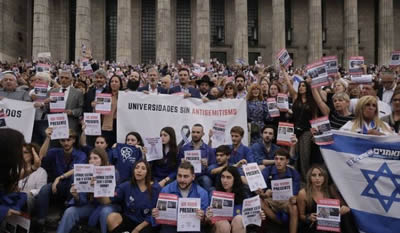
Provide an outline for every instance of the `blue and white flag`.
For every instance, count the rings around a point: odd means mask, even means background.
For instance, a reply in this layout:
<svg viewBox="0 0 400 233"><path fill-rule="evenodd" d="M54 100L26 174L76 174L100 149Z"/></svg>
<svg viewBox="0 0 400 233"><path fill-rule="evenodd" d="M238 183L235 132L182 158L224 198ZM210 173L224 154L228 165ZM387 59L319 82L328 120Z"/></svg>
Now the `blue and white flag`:
<svg viewBox="0 0 400 233"><path fill-rule="evenodd" d="M321 146L321 152L335 183L351 210L356 219L360 232L371 233L391 233L400 232L400 136L376 136L357 134L339 131L333 131L334 137L334 144Z"/></svg>

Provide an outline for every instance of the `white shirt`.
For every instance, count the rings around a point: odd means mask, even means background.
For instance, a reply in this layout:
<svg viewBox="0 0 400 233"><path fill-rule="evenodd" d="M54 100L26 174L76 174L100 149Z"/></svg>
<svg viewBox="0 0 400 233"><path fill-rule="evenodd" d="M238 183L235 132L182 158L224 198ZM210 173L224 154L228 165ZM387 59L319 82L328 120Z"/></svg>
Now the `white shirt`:
<svg viewBox="0 0 400 233"><path fill-rule="evenodd" d="M378 106L379 114L379 118L381 118L385 116L390 115L392 113L391 106L386 103L382 101L378 100ZM355 114L355 108L359 99L358 98L354 98L350 100L350 109L351 113Z"/></svg>
<svg viewBox="0 0 400 233"><path fill-rule="evenodd" d="M34 196L36 196L44 185L47 184L47 172L41 167L39 167L39 168L28 176L23 179L19 180L18 185L18 186L21 190L22 191L26 193L30 193Z"/></svg>
<svg viewBox="0 0 400 233"><path fill-rule="evenodd" d="M395 133L386 131L384 131L380 128L375 127L375 124L371 122L368 124L364 123L364 126L367 131L373 129L375 129L381 133L385 134L386 135L395 135ZM354 124L354 121L349 121L339 129L342 131L346 131L351 132L351 130ZM358 127L355 132L363 134L363 129L360 127ZM386 126L389 130L390 128L390 126L385 122L383 122Z"/></svg>
<svg viewBox="0 0 400 233"><path fill-rule="evenodd" d="M383 90L382 97L382 101L390 105L391 99L393 94L396 87L396 86L395 84L393 88L388 90L384 89Z"/></svg>

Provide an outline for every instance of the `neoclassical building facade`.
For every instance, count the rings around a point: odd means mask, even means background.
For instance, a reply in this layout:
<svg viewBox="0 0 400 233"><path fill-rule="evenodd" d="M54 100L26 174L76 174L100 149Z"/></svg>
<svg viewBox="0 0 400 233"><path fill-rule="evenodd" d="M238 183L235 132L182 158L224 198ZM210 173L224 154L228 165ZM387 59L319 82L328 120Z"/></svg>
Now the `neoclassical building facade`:
<svg viewBox="0 0 400 233"><path fill-rule="evenodd" d="M41 52L51 52L53 60L71 61L79 58L82 44L90 49L95 60L111 60L133 64L155 62L163 62L174 63L182 57L186 63L190 62L209 61L212 57L232 65L239 58L252 65L259 55L267 65L275 61L275 56L281 48L287 48L297 66L318 60L321 56L336 55L340 62L346 61L348 57L357 55L364 56L367 63L388 64L392 51L400 48L400 0L394 0L0 0L0 61L14 61L19 56L29 59L34 58Z"/></svg>

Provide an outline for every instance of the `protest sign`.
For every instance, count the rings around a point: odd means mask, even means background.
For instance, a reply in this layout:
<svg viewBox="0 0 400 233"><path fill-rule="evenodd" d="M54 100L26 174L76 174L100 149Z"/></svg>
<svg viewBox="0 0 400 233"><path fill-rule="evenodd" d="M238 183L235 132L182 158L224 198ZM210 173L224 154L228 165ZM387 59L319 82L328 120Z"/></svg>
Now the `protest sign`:
<svg viewBox="0 0 400 233"><path fill-rule="evenodd" d="M351 75L351 81L352 83L361 84L368 84L372 83L373 78L372 75Z"/></svg>
<svg viewBox="0 0 400 233"><path fill-rule="evenodd" d="M298 88L300 84L300 83L304 81L303 77L302 77L298 75L294 75L293 78L293 87L296 92L298 92Z"/></svg>
<svg viewBox="0 0 400 233"><path fill-rule="evenodd" d="M292 63L293 62L287 50L286 49L282 49L277 55L277 58L280 64L281 65L282 65L287 69Z"/></svg>
<svg viewBox="0 0 400 233"><path fill-rule="evenodd" d="M268 98L267 101L268 109L270 116L274 118L274 117L278 117L280 116L280 112L277 106L277 102L275 98Z"/></svg>
<svg viewBox="0 0 400 233"><path fill-rule="evenodd" d="M115 189L116 185L115 172L115 167L113 166L96 166L94 169L95 182L94 191L94 197L114 197Z"/></svg>
<svg viewBox="0 0 400 233"><path fill-rule="evenodd" d="M22 215L15 215L7 216L1 223L0 232L11 233L29 233L30 231L31 220L28 214L24 213L20 214Z"/></svg>
<svg viewBox="0 0 400 233"><path fill-rule="evenodd" d="M337 74L338 70L338 60L336 56L326 56L328 57L323 57L322 60L324 63L325 64L328 76L333 76Z"/></svg>
<svg viewBox="0 0 400 233"><path fill-rule="evenodd" d="M5 118L5 123L7 127L17 130L23 134L26 142L31 142L31 140L36 110L33 105L33 103L29 102L14 100L5 98L0 101L0 110L3 110L6 116Z"/></svg>
<svg viewBox="0 0 400 233"><path fill-rule="evenodd" d="M184 159L188 161L193 165L195 173L201 173L202 169L201 158L201 151L199 150L187 150L189 151L184 151Z"/></svg>
<svg viewBox="0 0 400 233"><path fill-rule="evenodd" d="M314 136L314 140L317 145L326 145L331 144L335 141L333 139L333 134L332 134L329 120L328 116L324 116L313 120L310 120L311 127L315 129L317 131L312 135Z"/></svg>
<svg viewBox="0 0 400 233"><path fill-rule="evenodd" d="M293 196L293 189L292 178L287 178L285 179L271 180L272 200L280 201L284 201L289 200L289 198Z"/></svg>
<svg viewBox="0 0 400 233"><path fill-rule="evenodd" d="M69 138L69 125L68 121L67 114L63 113L58 113L54 114L48 114L48 118L49 128L50 126L53 130L52 134L51 135L51 140L61 139L65 139Z"/></svg>
<svg viewBox="0 0 400 233"><path fill-rule="evenodd" d="M393 51L391 54L390 68L391 67L395 67L400 65L400 51Z"/></svg>
<svg viewBox="0 0 400 233"><path fill-rule="evenodd" d="M158 206L156 206L159 211L159 217L156 218L156 223L159 224L173 225L176 226L177 224L177 208L178 196L173 194L161 193L160 193L158 198L157 205Z"/></svg>
<svg viewBox="0 0 400 233"><path fill-rule="evenodd" d="M249 164L242 165L243 170L249 186L251 192L255 191L259 189L263 189L267 187L267 186L263 177L261 173L257 163L247 163Z"/></svg>
<svg viewBox="0 0 400 233"><path fill-rule="evenodd" d="M212 138L213 142L217 142L217 143L221 144L225 143L225 134L227 121L215 120L213 122L213 126L212 128L213 134Z"/></svg>
<svg viewBox="0 0 400 233"><path fill-rule="evenodd" d="M200 207L201 199L199 198L179 198L178 205L177 226L177 231L180 232L184 232L188 231L191 232L195 231L199 232L200 230L200 218L197 217L197 210L201 208Z"/></svg>
<svg viewBox="0 0 400 233"><path fill-rule="evenodd" d="M59 112L64 112L65 110L66 104L65 97L65 93L55 92L51 92L50 95L50 112L54 113Z"/></svg>
<svg viewBox="0 0 400 233"><path fill-rule="evenodd" d="M317 201L317 230L326 231L340 232L340 201L336 199L321 199Z"/></svg>
<svg viewBox="0 0 400 233"><path fill-rule="evenodd" d="M349 73L352 75L361 75L363 73L364 57L362 56L353 56L349 58Z"/></svg>
<svg viewBox="0 0 400 233"><path fill-rule="evenodd" d="M51 68L49 64L42 63L38 63L35 68L36 68L36 72L50 72Z"/></svg>
<svg viewBox="0 0 400 233"><path fill-rule="evenodd" d="M277 100L277 107L278 107L280 111L285 112L287 112L289 110L288 95L283 93L278 93Z"/></svg>
<svg viewBox="0 0 400 233"><path fill-rule="evenodd" d="M38 98L34 101L39 102L43 102L47 97L48 88L48 84L43 82L39 82L34 85L34 90L33 94Z"/></svg>
<svg viewBox="0 0 400 233"><path fill-rule="evenodd" d="M91 181L93 177L94 166L91 164L74 164L74 181L75 189L76 187L78 193L90 193L94 192L94 187L91 183Z"/></svg>
<svg viewBox="0 0 400 233"><path fill-rule="evenodd" d="M43 62L44 61L50 61L51 57L51 52L41 52L37 54L38 61L39 60Z"/></svg>
<svg viewBox="0 0 400 233"><path fill-rule="evenodd" d="M89 136L96 136L101 135L101 118L100 113L84 113L85 130L85 134Z"/></svg>
<svg viewBox="0 0 400 233"><path fill-rule="evenodd" d="M6 115L3 109L1 109L0 112L0 128L6 128L7 126L6 121L5 117L6 119Z"/></svg>
<svg viewBox="0 0 400 233"><path fill-rule="evenodd" d="M144 145L147 150L146 155L146 160L149 162L154 160L158 160L163 158L163 151L161 139L160 137L144 137Z"/></svg>
<svg viewBox="0 0 400 233"><path fill-rule="evenodd" d="M307 74L312 78L311 87L313 87L313 88L322 86L330 84L329 83L328 75L325 64L323 61L318 61L311 64L307 65L306 70L307 70Z"/></svg>
<svg viewBox="0 0 400 233"><path fill-rule="evenodd" d="M260 213L261 209L261 205L259 196L258 195L251 198L248 198L243 200L242 213L242 218L243 224L245 227L249 225L254 225L261 226L261 217Z"/></svg>
<svg viewBox="0 0 400 233"><path fill-rule="evenodd" d="M234 193L221 192L217 191L213 191L212 193L211 202L211 207L213 214L212 218L211 219L212 223L214 223L220 220L232 220L233 216L234 204Z"/></svg>
<svg viewBox="0 0 400 233"><path fill-rule="evenodd" d="M278 145L287 146L291 146L291 137L294 133L294 124L285 122L279 122L278 129L277 143Z"/></svg>
<svg viewBox="0 0 400 233"><path fill-rule="evenodd" d="M107 93L96 93L95 101L96 103L96 113L106 114L110 114L111 113L112 95Z"/></svg>
<svg viewBox="0 0 400 233"><path fill-rule="evenodd" d="M158 94L160 95L143 95L142 93L121 91L123 92L119 92L117 115L117 141L121 143L125 142L125 137L129 132L134 131L144 135L158 135L161 129L168 125L175 129L178 144L183 145L190 141L190 128L195 124L201 124L204 128L204 132L208 132L213 126L213 122L217 120L226 122L225 128L227 132L234 126L239 126L246 130L242 140L243 145L248 145L247 118L246 101L242 99L215 101L210 101L204 104L201 99L189 98L185 99L180 96ZM213 142L214 147L224 144L231 144L231 139L230 134L225 134L225 143ZM207 134L202 139L208 141Z"/></svg>

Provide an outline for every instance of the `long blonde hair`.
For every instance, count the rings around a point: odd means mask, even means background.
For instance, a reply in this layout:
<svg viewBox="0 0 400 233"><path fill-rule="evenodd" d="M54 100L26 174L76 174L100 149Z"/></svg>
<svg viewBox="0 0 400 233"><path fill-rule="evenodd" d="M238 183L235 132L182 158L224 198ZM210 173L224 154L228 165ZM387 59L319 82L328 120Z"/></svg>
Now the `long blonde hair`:
<svg viewBox="0 0 400 233"><path fill-rule="evenodd" d="M321 173L321 174L324 178L324 183L322 184L321 191L324 195L324 197L328 198L330 197L329 188L329 177L327 172L325 168L320 165L316 164L315 164L307 171L306 178L306 185L305 189L306 193L306 204L309 209L313 208L312 207L313 199L312 195L314 190L313 191L313 186L311 181L312 173L313 169L318 169Z"/></svg>
<svg viewBox="0 0 400 233"><path fill-rule="evenodd" d="M390 132L390 130L379 117L378 101L377 101L376 97L368 95L364 96L358 100L355 110L355 116L354 123L351 129L352 132L356 132L358 128L362 128L364 121L363 111L366 105L372 103L376 104L376 109L374 119L373 119L375 123L376 127L384 131Z"/></svg>

